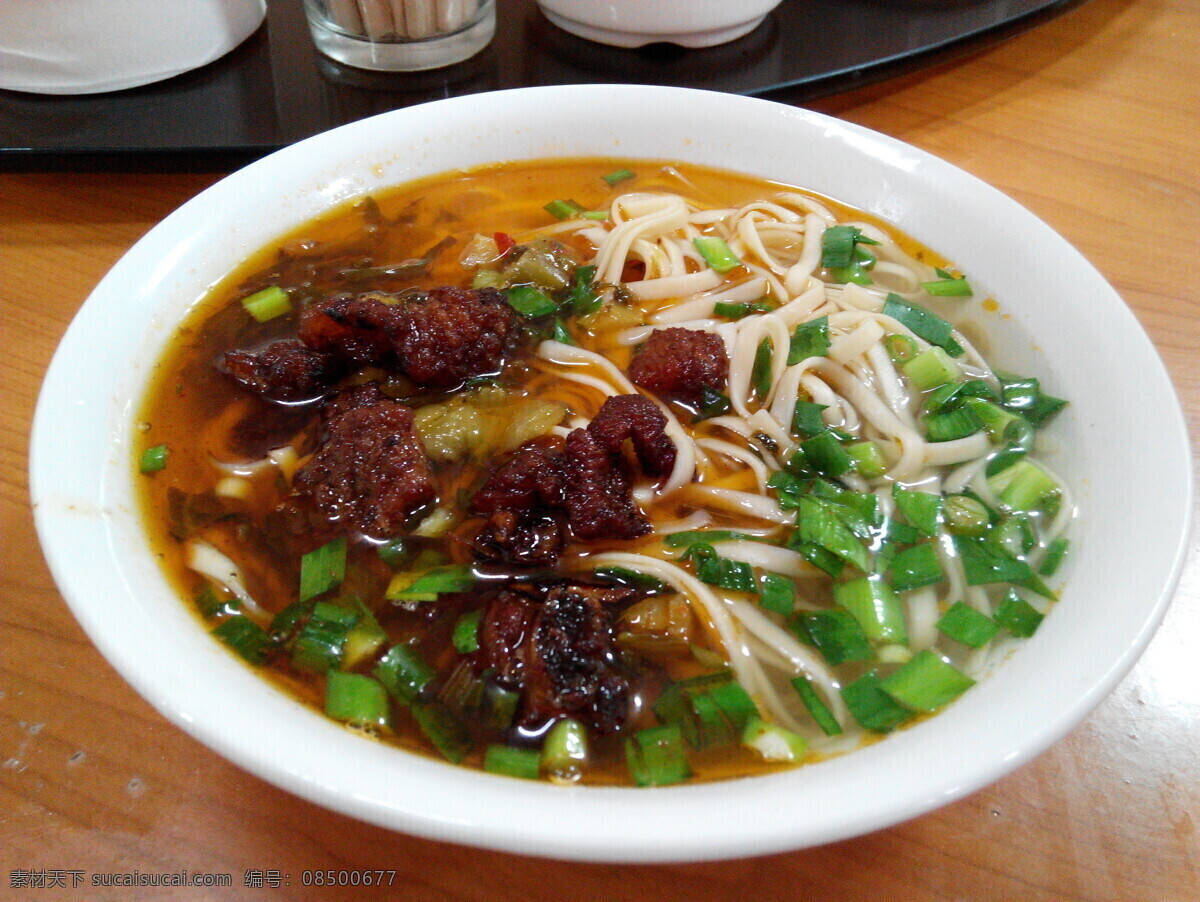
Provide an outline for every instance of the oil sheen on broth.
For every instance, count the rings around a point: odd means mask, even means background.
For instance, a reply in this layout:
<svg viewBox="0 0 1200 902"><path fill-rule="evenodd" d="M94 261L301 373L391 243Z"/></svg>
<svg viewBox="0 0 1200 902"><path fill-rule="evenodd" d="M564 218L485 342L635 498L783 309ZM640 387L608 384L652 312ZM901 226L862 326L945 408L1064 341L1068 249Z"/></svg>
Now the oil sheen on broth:
<svg viewBox="0 0 1200 902"><path fill-rule="evenodd" d="M1038 432L1064 404L1033 379L994 369L957 324L981 319L968 279L892 226L819 195L737 174L659 161L579 159L496 165L423 180L349 202L255 254L197 304L160 363L139 415L140 481L147 530L170 578L214 634L285 690L377 740L497 773L565 782L650 785L743 776L820 760L921 720L964 692L1017 639L1032 634L1055 595L1048 585L1064 555L1072 506L1068 487L1038 456Z"/></svg>

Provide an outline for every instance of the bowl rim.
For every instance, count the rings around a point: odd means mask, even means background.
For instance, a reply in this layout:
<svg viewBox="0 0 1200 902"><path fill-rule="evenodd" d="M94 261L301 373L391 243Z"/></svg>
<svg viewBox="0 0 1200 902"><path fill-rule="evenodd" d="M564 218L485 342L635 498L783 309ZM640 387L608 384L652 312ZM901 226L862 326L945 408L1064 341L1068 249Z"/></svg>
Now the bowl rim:
<svg viewBox="0 0 1200 902"><path fill-rule="evenodd" d="M180 207L142 238L98 284L69 327L49 368L35 414L31 443L30 485L38 534L55 580L80 624L116 670L170 721L249 772L317 804L378 825L426 837L526 854L590 861L696 861L756 855L830 842L898 823L971 793L1038 755L1082 720L1132 667L1163 617L1182 570L1191 528L1192 470L1182 409L1154 346L1116 292L1082 256L1034 215L972 175L901 141L822 114L738 95L658 86L586 85L519 89L435 101L361 120L294 144L231 174ZM405 157L454 124L479 123L465 141L537 144L516 125L495 124L498 109L514 119L570 108L585 112L629 110L630 120L647 121L702 111L709 117L740 117L754 134L774 128L861 157L897 181L939 186L937 198L985 198L988 212L1053 245L1064 265L1124 331L1123 344L1151 392L1164 448L1164 471L1176 481L1170 496L1156 499L1155 515L1178 540L1156 551L1127 635L1106 642L1102 661L1031 700L1032 717L1007 710L999 678L987 679L939 716L846 756L767 777L645 790L608 787L553 787L478 773L363 741L271 688L207 636L189 612L136 596L154 564L123 553L135 514L126 507L122 479L133 479L129 440L132 398L79 397L80 372L95 350L91 333L103 331L118 292L136 283L141 294L176 291L195 275L196 223L272 195L295 172L317 188L293 191L282 202L293 221L312 203L327 204L374 189L368 173L413 165ZM178 668L184 652L224 689L247 701L247 711L188 679ZM70 426L91 417L113 446L103 454L80 448ZM96 599L97 580L116 595L133 621L125 630ZM1013 654L1001 669L1005 683L1028 679L1032 654ZM958 729L993 703L1004 715L971 737ZM265 711L278 719L278 734L248 742ZM1027 648L1063 641L1052 616ZM72 453L91 455L93 471L64 477ZM370 782L370 774L399 769L404 791ZM639 141L625 140L608 156L668 158L669 154L630 154ZM544 152L561 145L544 141L524 157L606 155ZM327 748L341 755L348 766L333 773L322 766ZM411 137L405 151L382 150L381 139ZM790 793L798 808L783 812L769 804ZM843 800L822 784L854 788ZM772 150L775 169L786 165L785 150ZM181 640L178 649L154 647L165 637ZM80 562L80 544L101 557ZM359 178L342 178L336 170L348 164ZM125 379L145 378L136 362ZM716 154L713 138L696 153ZM165 332L170 324L156 321L148 331ZM958 760L938 750L951 742ZM108 477L93 485L95 468ZM193 284L192 299L207 286Z"/></svg>

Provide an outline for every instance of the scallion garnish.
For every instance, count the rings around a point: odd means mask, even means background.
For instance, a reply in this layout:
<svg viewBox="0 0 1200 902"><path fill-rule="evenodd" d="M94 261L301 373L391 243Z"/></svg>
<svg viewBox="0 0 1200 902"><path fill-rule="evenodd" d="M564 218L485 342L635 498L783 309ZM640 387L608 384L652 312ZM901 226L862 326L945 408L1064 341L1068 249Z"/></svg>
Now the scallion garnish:
<svg viewBox="0 0 1200 902"><path fill-rule="evenodd" d="M420 656L416 650L406 645L397 644L388 651L373 670L373 674L393 698L403 704L408 705L413 703L434 678L435 672Z"/></svg>
<svg viewBox="0 0 1200 902"><path fill-rule="evenodd" d="M759 605L763 608L774 613L786 616L792 613L795 602L795 584L790 578L772 573L765 573L762 578Z"/></svg>
<svg viewBox="0 0 1200 902"><path fill-rule="evenodd" d="M958 670L941 656L930 649L923 649L881 681L880 688L900 704L912 710L931 712L950 702L974 685L975 681Z"/></svg>
<svg viewBox="0 0 1200 902"><path fill-rule="evenodd" d="M805 738L777 724L766 722L757 717L747 723L741 734L742 744L757 751L767 761L795 763L801 761L807 753L808 744Z"/></svg>
<svg viewBox="0 0 1200 902"><path fill-rule="evenodd" d="M701 390L701 395L699 405L699 410L695 418L698 421L726 414L733 408L729 397L718 390L705 385Z"/></svg>
<svg viewBox="0 0 1200 902"><path fill-rule="evenodd" d="M555 723L547 734L541 750L540 768L551 780L564 781L572 781L578 778L588 759L588 746L586 729L582 724L571 718L563 718Z"/></svg>
<svg viewBox="0 0 1200 902"><path fill-rule="evenodd" d="M578 266L574 272L571 284L563 303L564 310L575 316L584 316L595 312L602 304L602 299L598 293L593 290L594 277L597 269L595 265Z"/></svg>
<svg viewBox="0 0 1200 902"><path fill-rule="evenodd" d="M621 168L613 171L602 177L605 182L614 187L618 183L637 177L634 172L625 168Z"/></svg>
<svg viewBox="0 0 1200 902"><path fill-rule="evenodd" d="M439 594L468 591L479 580L468 563L440 567L414 574L408 573L397 574L390 583L385 594L389 600L417 602L434 601Z"/></svg>
<svg viewBox="0 0 1200 902"><path fill-rule="evenodd" d="M878 576L868 576L851 580L834 586L834 595L836 603L852 614L859 623L868 638L874 641L906 645L908 640L903 603L892 587Z"/></svg>
<svg viewBox="0 0 1200 902"><path fill-rule="evenodd" d="M801 499L799 509L797 537L802 544L821 548L866 572L871 568L867 550L860 539L854 534L838 511L830 504L816 498L806 497Z"/></svg>
<svg viewBox="0 0 1200 902"><path fill-rule="evenodd" d="M755 302L718 302L714 304L713 311L715 315L734 320L741 319L748 315L771 311L772 307L763 301Z"/></svg>
<svg viewBox="0 0 1200 902"><path fill-rule="evenodd" d="M772 346L769 339L764 338L759 344L754 357L751 374L751 384L760 403L765 403L772 386Z"/></svg>
<svg viewBox="0 0 1200 902"><path fill-rule="evenodd" d="M452 643L456 651L462 654L468 654L476 651L479 647L478 633L481 616L481 611L477 609L462 614L455 624L452 635Z"/></svg>
<svg viewBox="0 0 1200 902"><path fill-rule="evenodd" d="M887 469L887 464L879 444L871 440L865 440L845 445L845 451L851 460L853 470L865 479L874 479L883 475Z"/></svg>
<svg viewBox="0 0 1200 902"><path fill-rule="evenodd" d="M314 672L325 672L340 665L349 634L360 618L355 612L327 602L318 602L293 642L291 658L293 665L298 669Z"/></svg>
<svg viewBox="0 0 1200 902"><path fill-rule="evenodd" d="M1012 635L1021 638L1027 638L1033 635L1042 622L1044 615L1017 594L1016 590L1008 590L998 605L992 619Z"/></svg>
<svg viewBox="0 0 1200 902"><path fill-rule="evenodd" d="M422 731L438 751L451 762L456 764L462 761L470 749L471 742L465 727L445 706L435 702L428 703L414 703L410 709L413 717Z"/></svg>
<svg viewBox="0 0 1200 902"><path fill-rule="evenodd" d="M825 734L829 736L840 735L843 731L838 721L807 677L800 675L791 680L792 685L816 723Z"/></svg>
<svg viewBox="0 0 1200 902"><path fill-rule="evenodd" d="M224 618L211 632L248 662L254 664L260 664L266 659L266 654L272 643L269 635L253 621L244 616L232 616Z"/></svg>
<svg viewBox="0 0 1200 902"><path fill-rule="evenodd" d="M558 305L551 297L535 286L523 284L514 286L505 293L509 304L516 312L528 318L538 318L555 313L558 309Z"/></svg>
<svg viewBox="0 0 1200 902"><path fill-rule="evenodd" d="M640 730L625 740L627 764L635 783L640 786L663 785L679 782L688 778L691 772L680 729L671 723Z"/></svg>
<svg viewBox="0 0 1200 902"><path fill-rule="evenodd" d="M697 250L708 266L719 274L723 274L740 265L741 261L732 251L724 239L717 236L699 236L693 239L693 243Z"/></svg>
<svg viewBox="0 0 1200 902"><path fill-rule="evenodd" d="M970 495L952 494L946 496L943 505L943 517L948 530L954 534L968 536L980 536L986 533L992 523L988 508L978 499Z"/></svg>
<svg viewBox="0 0 1200 902"><path fill-rule="evenodd" d="M560 220L564 220L572 218L585 211L584 207L573 200L557 199L547 204L543 207L546 211Z"/></svg>
<svg viewBox="0 0 1200 902"><path fill-rule="evenodd" d="M787 363L791 366L811 357L826 357L830 347L830 339L827 316L822 316L798 325L794 331L790 343Z"/></svg>
<svg viewBox="0 0 1200 902"><path fill-rule="evenodd" d="M852 716L862 727L878 732L889 732L912 717L912 712L892 698L881 686L881 681L875 672L868 672L858 679L842 688L841 695Z"/></svg>
<svg viewBox="0 0 1200 902"><path fill-rule="evenodd" d="M822 235L822 251L821 266L828 269L845 268L851 266L855 256L855 252L859 244L877 245L878 242L863 235L858 227L846 225L829 226Z"/></svg>
<svg viewBox="0 0 1200 902"><path fill-rule="evenodd" d="M991 618L962 601L952 605L937 622L937 629L949 638L973 648L979 648L991 641L999 629L999 625Z"/></svg>
<svg viewBox="0 0 1200 902"><path fill-rule="evenodd" d="M945 350L937 345L924 350L901 364L902 371L918 390L925 391L950 383L957 382L962 376L960 368Z"/></svg>
<svg viewBox="0 0 1200 902"><path fill-rule="evenodd" d="M301 561L299 584L299 600L306 601L328 591L341 583L344 578L347 554L347 542L345 537L338 537L318 548L303 555Z"/></svg>
<svg viewBox="0 0 1200 902"><path fill-rule="evenodd" d="M664 594L672 590L668 584L652 576L627 568L611 565L602 565L593 571L594 575L598 578L633 587L650 596Z"/></svg>
<svg viewBox="0 0 1200 902"><path fill-rule="evenodd" d="M824 431L802 442L799 447L812 470L825 476L836 477L844 474L852 468L854 462L832 431Z"/></svg>
<svg viewBox="0 0 1200 902"><path fill-rule="evenodd" d="M892 588L899 592L908 591L941 582L945 575L935 548L930 543L920 543L898 551L893 555L887 568L887 578Z"/></svg>
<svg viewBox="0 0 1200 902"><path fill-rule="evenodd" d="M1065 558L1069 547L1069 539L1060 536L1052 541L1048 546L1044 557L1038 571L1040 575L1048 577L1053 576L1058 570Z"/></svg>
<svg viewBox="0 0 1200 902"><path fill-rule="evenodd" d="M160 471L165 468L169 451L167 445L161 444L152 447L146 448L141 455L139 461L139 471L143 474L152 474Z"/></svg>
<svg viewBox="0 0 1200 902"><path fill-rule="evenodd" d="M745 562L720 558L709 544L697 543L689 547L688 554L696 563L696 575L702 581L729 590L750 593L758 593L758 587L754 577L752 566Z"/></svg>
<svg viewBox="0 0 1200 902"><path fill-rule="evenodd" d="M371 726L385 729L389 727L389 716L387 694L378 681L364 675L330 670L326 678L325 713L332 718L358 726Z"/></svg>
<svg viewBox="0 0 1200 902"><path fill-rule="evenodd" d="M897 507L907 523L916 528L923 536L932 537L937 535L942 516L944 505L943 497L939 494L906 489L898 484L893 484L892 495Z"/></svg>
<svg viewBox="0 0 1200 902"><path fill-rule="evenodd" d="M847 610L836 608L800 612L795 621L796 628L814 644L831 667L847 662L871 660L874 656L868 639L857 619Z"/></svg>
<svg viewBox="0 0 1200 902"><path fill-rule="evenodd" d="M922 419L928 439L932 442L952 441L968 437L983 428L983 424L969 408L961 407L937 413L926 414Z"/></svg>
<svg viewBox="0 0 1200 902"><path fill-rule="evenodd" d="M488 772L525 779L538 779L540 767L540 755L537 750L516 748L500 744L490 744L484 754L483 769Z"/></svg>
<svg viewBox="0 0 1200 902"><path fill-rule="evenodd" d="M809 401L798 400L794 409L792 423L792 432L801 436L812 437L824 432L828 429L821 414L828 406Z"/></svg>
<svg viewBox="0 0 1200 902"><path fill-rule="evenodd" d="M663 544L670 548L686 548L699 542L709 544L732 541L764 541L761 537L746 533L731 530L711 529L699 529L668 534L663 537Z"/></svg>
<svg viewBox="0 0 1200 902"><path fill-rule="evenodd" d="M895 333L884 336L882 343L893 364L902 364L915 356L919 351L919 346L911 337L903 334Z"/></svg>
<svg viewBox="0 0 1200 902"><path fill-rule="evenodd" d="M1017 511L1030 512L1038 510L1047 496L1059 490L1059 485L1048 473L1028 458L1022 458L999 472L987 477L989 487L995 492L1000 503L1005 507Z"/></svg>
<svg viewBox="0 0 1200 902"><path fill-rule="evenodd" d="M934 296L947 297L967 297L972 296L972 288L965 277L952 277L948 276L940 280L929 281L920 283L925 291Z"/></svg>
<svg viewBox="0 0 1200 902"><path fill-rule="evenodd" d="M264 323L291 311L292 307L288 293L283 289L277 286L270 286L246 297L241 302L245 310L259 323Z"/></svg>
<svg viewBox="0 0 1200 902"><path fill-rule="evenodd" d="M891 317L931 344L941 347L953 357L961 356L965 351L952 336L953 329L952 325L926 308L910 303L896 293L889 293L882 310L883 315Z"/></svg>

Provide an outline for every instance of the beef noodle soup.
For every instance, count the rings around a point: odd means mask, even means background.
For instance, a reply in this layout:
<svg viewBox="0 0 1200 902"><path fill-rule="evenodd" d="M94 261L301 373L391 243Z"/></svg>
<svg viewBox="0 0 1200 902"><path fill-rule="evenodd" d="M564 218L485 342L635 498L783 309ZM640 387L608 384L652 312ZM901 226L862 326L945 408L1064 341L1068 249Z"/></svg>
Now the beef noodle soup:
<svg viewBox="0 0 1200 902"><path fill-rule="evenodd" d="M966 691L1015 638L1030 636L1055 596L1048 583L1065 553L1072 503L1067 485L1038 457L1038 432L1064 404L1031 378L992 367L974 323L988 307L963 274L881 221L804 190L682 164L587 159L498 165L431 178L350 202L260 251L201 300L160 362L139 416L139 467L147 528L170 576L214 635L275 683L367 737L495 773L563 782L652 785L754 774L834 756L934 713Z"/></svg>

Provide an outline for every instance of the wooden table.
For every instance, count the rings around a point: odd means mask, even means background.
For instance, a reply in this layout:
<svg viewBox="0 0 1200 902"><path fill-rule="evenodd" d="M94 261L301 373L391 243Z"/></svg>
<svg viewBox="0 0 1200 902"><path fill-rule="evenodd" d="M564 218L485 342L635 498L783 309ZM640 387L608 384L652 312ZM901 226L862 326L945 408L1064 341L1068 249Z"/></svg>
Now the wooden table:
<svg viewBox="0 0 1200 902"><path fill-rule="evenodd" d="M1173 605L1147 653L1113 695L1068 737L1026 767L960 802L890 830L821 848L763 858L686 866L579 865L484 852L389 833L324 811L242 772L164 721L115 674L81 631L51 581L32 531L26 471L29 424L42 375L70 318L103 273L155 222L219 177L211 174L39 174L0 175L0 373L4 402L0 423L0 896L19 898L135 898L133 891L11 888L21 871L81 872L214 872L232 875L231 889L136 892L136 898L301 898L300 871L327 868L386 868L398 871L392 898L578 900L649 899L980 899L1200 900L1200 671L1200 563L1194 551ZM1200 6L1192 0L1094 0L1059 19L975 58L819 104L820 108L925 148L994 184L1047 220L1095 264L1130 304L1166 360L1193 425L1200 419L1200 290L1192 268L1200 250ZM292 876L291 890L247 887L257 872L269 885L273 871Z"/></svg>

